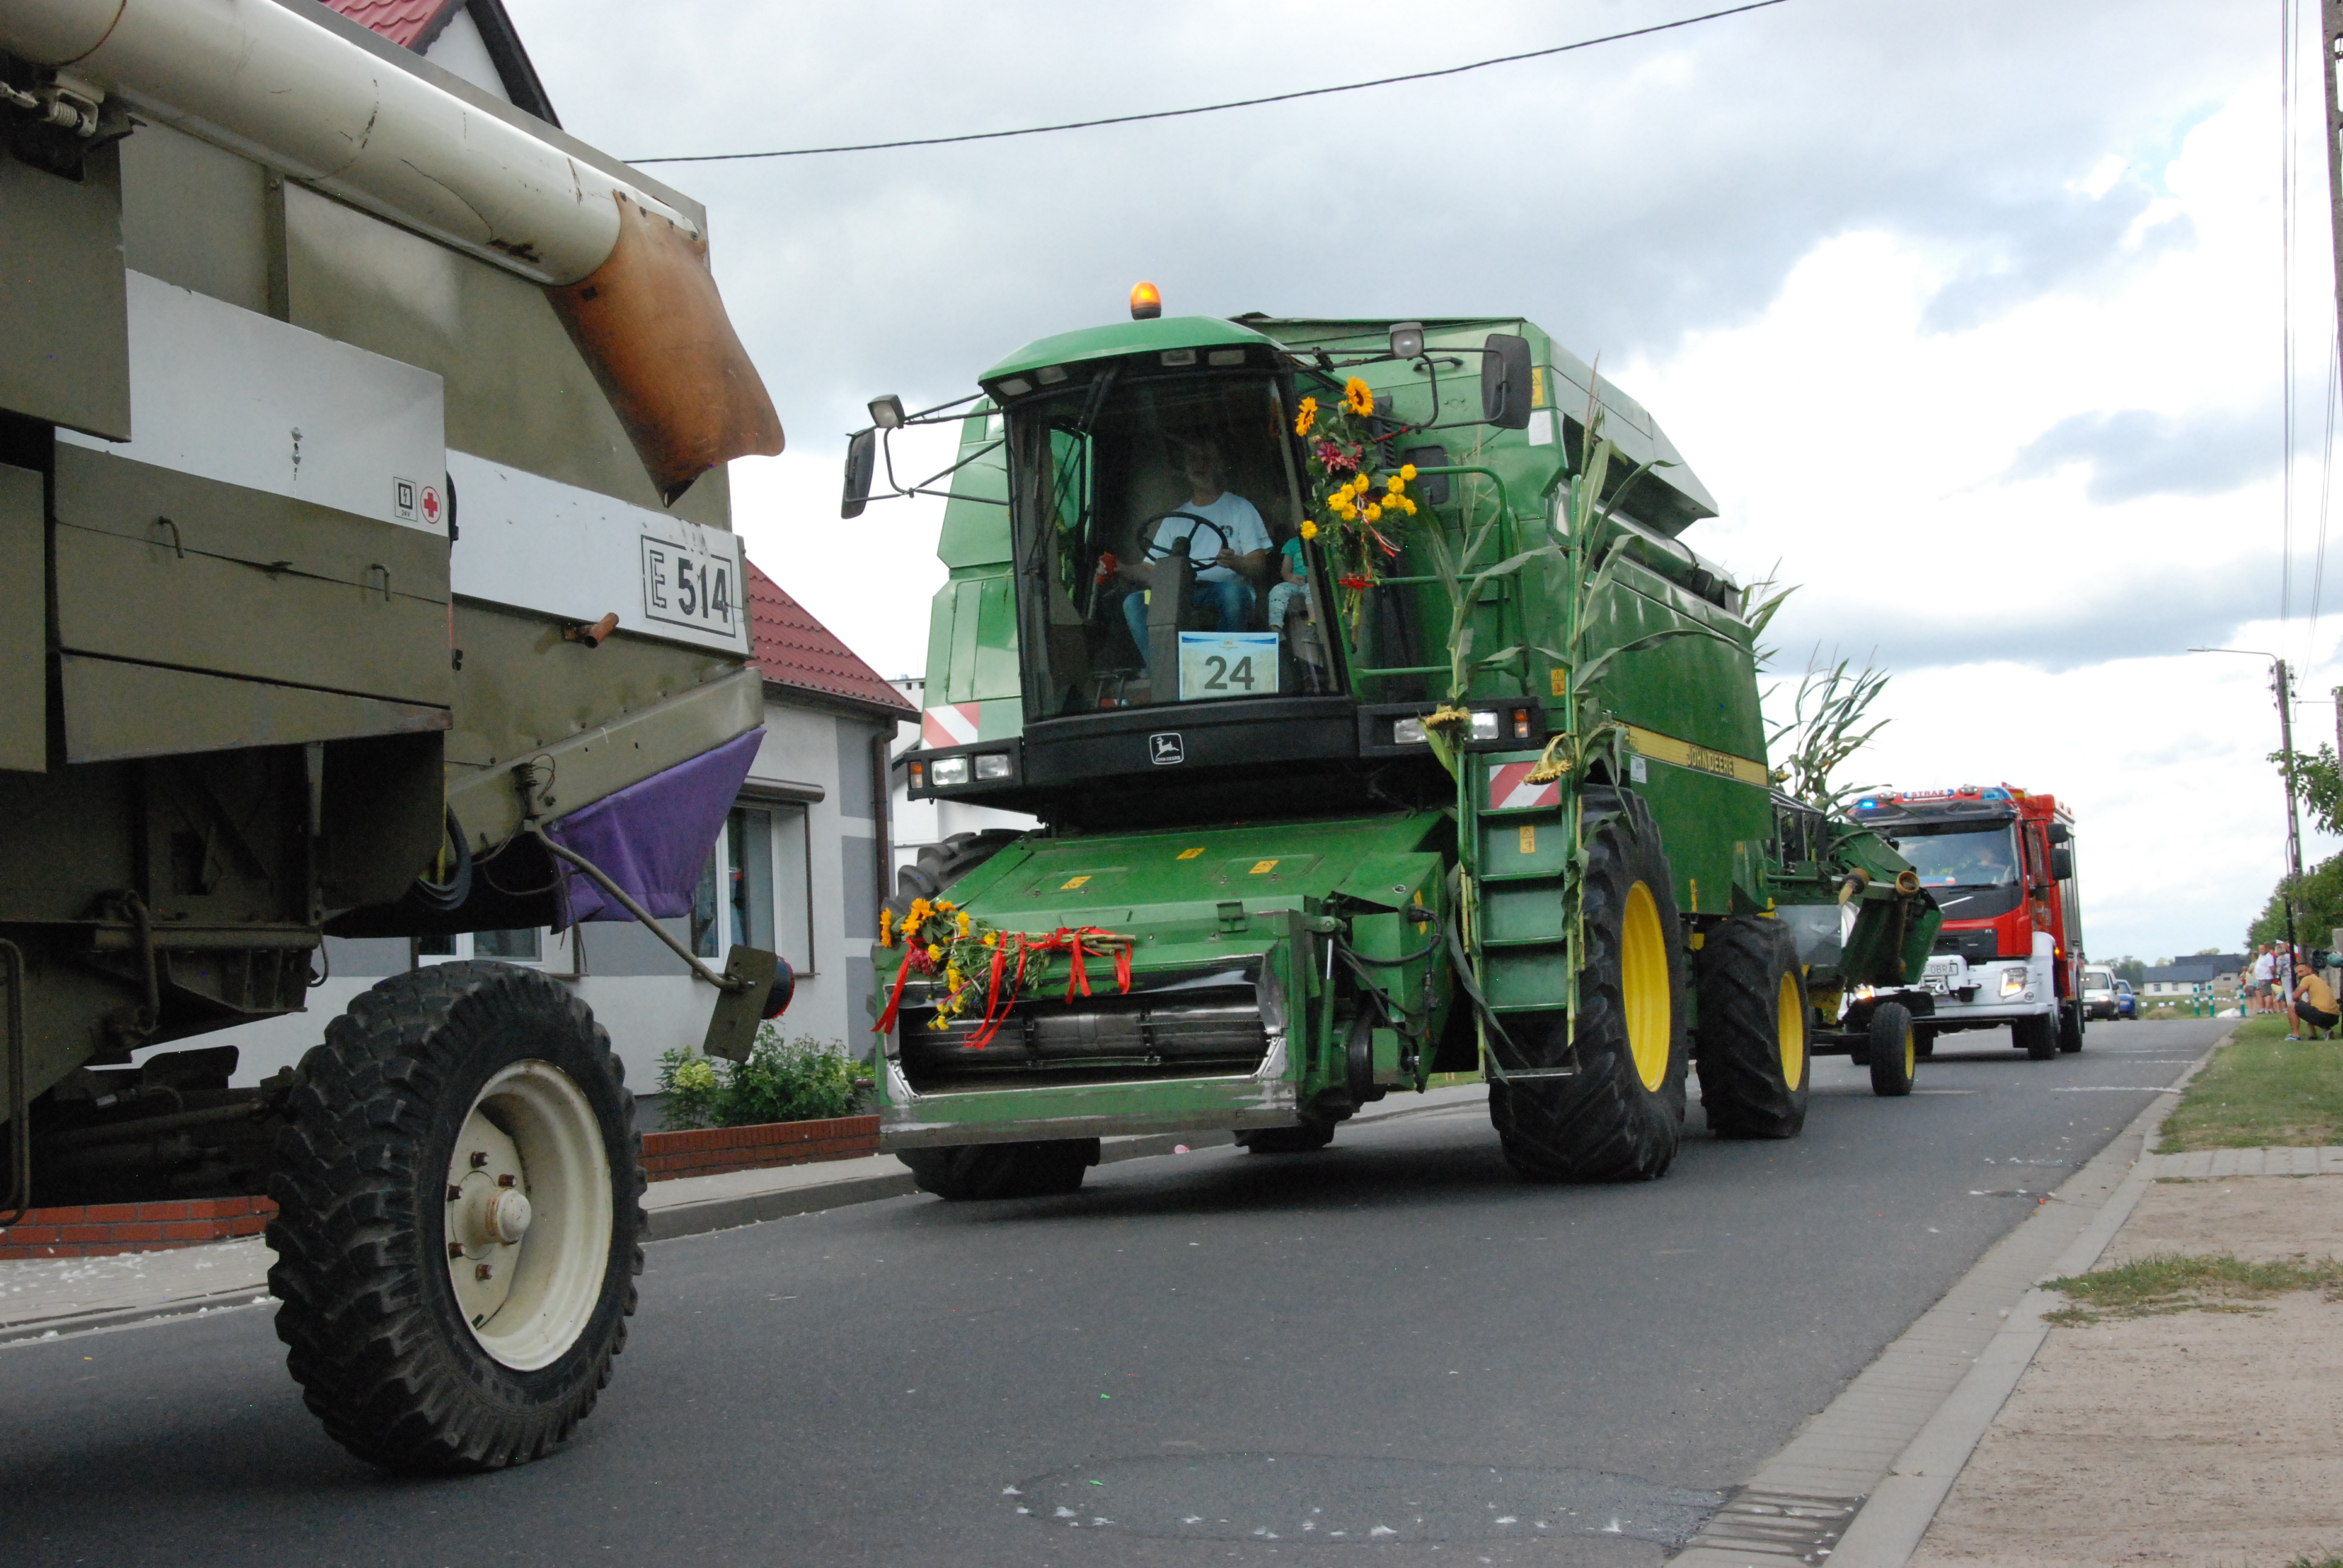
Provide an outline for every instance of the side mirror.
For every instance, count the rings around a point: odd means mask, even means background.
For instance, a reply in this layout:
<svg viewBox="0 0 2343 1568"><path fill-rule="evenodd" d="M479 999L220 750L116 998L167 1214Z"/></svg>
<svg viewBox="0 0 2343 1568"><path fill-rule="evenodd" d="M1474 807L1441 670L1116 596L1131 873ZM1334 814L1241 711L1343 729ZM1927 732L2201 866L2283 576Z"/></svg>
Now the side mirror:
<svg viewBox="0 0 2343 1568"><path fill-rule="evenodd" d="M2068 843L2072 836L2070 828L2064 823L2053 822L2048 826L2047 832L2048 842L2055 846Z"/></svg>
<svg viewBox="0 0 2343 1568"><path fill-rule="evenodd" d="M878 435L876 429L866 429L851 436L845 462L843 488L840 515L843 519L852 519L861 515L870 496L876 464Z"/></svg>
<svg viewBox="0 0 2343 1568"><path fill-rule="evenodd" d="M2074 875L2073 857L2071 849L2063 845L2051 849L2051 868L2054 879L2062 881L2071 879Z"/></svg>
<svg viewBox="0 0 2343 1568"><path fill-rule="evenodd" d="M1484 422L1503 429L1526 429L1530 422L1533 371L1531 346L1526 338L1518 335L1491 334L1485 338L1482 367L1482 397Z"/></svg>

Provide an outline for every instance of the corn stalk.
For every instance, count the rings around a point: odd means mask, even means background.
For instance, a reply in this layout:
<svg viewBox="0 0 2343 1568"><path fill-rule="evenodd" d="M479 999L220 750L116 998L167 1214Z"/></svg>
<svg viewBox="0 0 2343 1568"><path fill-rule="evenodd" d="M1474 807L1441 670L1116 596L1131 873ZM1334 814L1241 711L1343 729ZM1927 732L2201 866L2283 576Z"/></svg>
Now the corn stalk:
<svg viewBox="0 0 2343 1568"><path fill-rule="evenodd" d="M1826 668L1812 662L1799 682L1789 719L1773 729L1768 735L1768 757L1779 755L1782 742L1788 740L1787 757L1774 771L1786 791L1835 819L1850 798L1875 786L1834 783L1837 772L1888 722L1869 713L1887 682L1888 675L1867 661L1859 670L1844 658Z"/></svg>

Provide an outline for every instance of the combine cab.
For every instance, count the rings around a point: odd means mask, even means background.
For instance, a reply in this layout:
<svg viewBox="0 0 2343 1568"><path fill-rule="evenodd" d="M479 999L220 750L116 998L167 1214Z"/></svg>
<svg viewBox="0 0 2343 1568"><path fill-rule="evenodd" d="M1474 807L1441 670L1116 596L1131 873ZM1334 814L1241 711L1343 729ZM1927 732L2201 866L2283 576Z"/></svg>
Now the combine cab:
<svg viewBox="0 0 2343 1568"><path fill-rule="evenodd" d="M1030 811L1044 829L955 839L906 872L878 954L885 1135L930 1190L951 1198L1070 1190L1107 1133L1226 1127L1258 1152L1322 1147L1361 1105L1451 1071L1485 1071L1493 1121L1515 1168L1534 1178L1593 1181L1657 1177L1674 1158L1695 1059L1710 1126L1730 1135L1796 1134L1815 1049L1869 1050L1881 996L1918 979L1936 916L1885 844L1772 793L1741 588L1678 538L1715 507L1648 414L1529 323L1160 318L1136 304L1132 322L1038 341L985 372L978 397L919 415L885 397L849 455L846 514L863 508L887 431L922 419L960 426L940 554L952 573L931 621L926 747L908 760L910 793Z"/></svg>

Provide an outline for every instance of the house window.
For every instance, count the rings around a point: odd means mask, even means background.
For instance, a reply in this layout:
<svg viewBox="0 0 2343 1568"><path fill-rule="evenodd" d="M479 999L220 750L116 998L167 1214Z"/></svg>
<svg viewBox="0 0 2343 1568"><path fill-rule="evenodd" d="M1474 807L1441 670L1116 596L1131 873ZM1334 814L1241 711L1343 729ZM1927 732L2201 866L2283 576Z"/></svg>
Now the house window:
<svg viewBox="0 0 2343 1568"><path fill-rule="evenodd" d="M478 958L515 960L538 961L542 958L542 932L538 928L479 931L473 934L473 955Z"/></svg>
<svg viewBox="0 0 2343 1568"><path fill-rule="evenodd" d="M703 870L690 915L693 951L713 960L731 945L747 945L778 952L800 975L814 973L812 890L807 849L807 814L803 805L750 800L734 808Z"/></svg>

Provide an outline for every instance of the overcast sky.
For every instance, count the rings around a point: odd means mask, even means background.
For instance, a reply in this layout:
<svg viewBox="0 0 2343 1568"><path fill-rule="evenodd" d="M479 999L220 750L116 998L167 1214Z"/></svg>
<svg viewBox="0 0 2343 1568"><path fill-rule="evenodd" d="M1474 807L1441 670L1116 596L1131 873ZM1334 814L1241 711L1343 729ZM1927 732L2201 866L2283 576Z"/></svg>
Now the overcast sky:
<svg viewBox="0 0 2343 1568"><path fill-rule="evenodd" d="M936 513L900 502L843 525L834 511L845 436L873 393L940 402L1027 339L1121 317L1132 281L1155 280L1172 314L1526 315L1604 367L1664 425L1722 505L1686 541L1739 573L1804 584L1777 626L1791 676L1814 649L1878 658L1893 719L1859 771L1907 787L2007 780L2073 801L2091 954L2153 958L2237 942L2283 864L2283 793L2263 759L2277 739L2263 663L2181 651L2197 642L2268 649L2305 661L2299 723L2331 737L2338 601L2309 626L2333 297L2313 69L2293 310L2299 348L2292 618L2280 622L2283 397L2278 0L1795 0L1772 9L1564 56L1295 105L964 146L657 169L709 205L719 282L790 433L787 456L734 465L736 518L757 560L884 674L921 669ZM1698 13L1699 0L1571 0L1559 4L900 4L848 7L721 0L509 0L565 126L621 156L798 146L983 130L1210 102L1461 63Z"/></svg>

